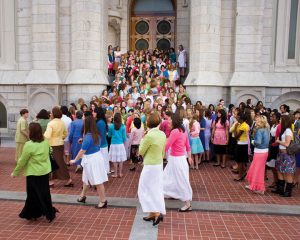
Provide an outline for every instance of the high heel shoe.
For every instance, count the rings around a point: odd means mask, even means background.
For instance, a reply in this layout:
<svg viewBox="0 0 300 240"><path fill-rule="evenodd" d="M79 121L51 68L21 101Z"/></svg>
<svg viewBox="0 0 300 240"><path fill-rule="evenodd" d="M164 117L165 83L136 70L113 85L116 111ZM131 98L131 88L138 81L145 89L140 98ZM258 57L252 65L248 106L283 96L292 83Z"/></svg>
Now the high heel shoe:
<svg viewBox="0 0 300 240"><path fill-rule="evenodd" d="M102 206L96 205L95 207L96 209L100 209L107 208L107 202L108 204L107 200L103 203L104 202L100 202L104 204Z"/></svg>
<svg viewBox="0 0 300 240"><path fill-rule="evenodd" d="M161 214L157 217L158 218L154 220L153 225L154 226L158 225L160 222L163 222L163 215Z"/></svg>
<svg viewBox="0 0 300 240"><path fill-rule="evenodd" d="M294 184L293 182L293 188L298 188L299 186L299 182L295 182Z"/></svg>
<svg viewBox="0 0 300 240"><path fill-rule="evenodd" d="M143 220L146 221L155 221L155 216L146 216L148 217L143 217Z"/></svg>
<svg viewBox="0 0 300 240"><path fill-rule="evenodd" d="M86 203L86 196L80 196L77 200L77 202L82 203Z"/></svg>

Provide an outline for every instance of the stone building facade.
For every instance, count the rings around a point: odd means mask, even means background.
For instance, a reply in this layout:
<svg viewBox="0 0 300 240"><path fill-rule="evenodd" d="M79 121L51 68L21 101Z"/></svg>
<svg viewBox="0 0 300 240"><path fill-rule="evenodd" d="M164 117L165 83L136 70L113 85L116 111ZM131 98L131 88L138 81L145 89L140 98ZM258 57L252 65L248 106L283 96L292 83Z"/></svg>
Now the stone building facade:
<svg viewBox="0 0 300 240"><path fill-rule="evenodd" d="M176 49L180 43L187 49L189 56L189 73L185 83L192 100L201 100L207 103L214 103L222 97L229 103L238 103L246 99L261 100L269 107L275 108L285 102L293 108L300 106L300 5L299 0L164 0L157 1L140 0L0 0L0 128L2 132L14 132L19 114L19 109L27 107L33 117L42 108L50 109L54 105L75 102L79 96L88 100L93 95L98 95L107 84L107 46L110 44L114 46L119 45L122 51L132 48L133 19L136 9L149 15L149 2L159 4L153 10L153 16L159 18L160 8L171 5L173 39L170 44Z"/></svg>

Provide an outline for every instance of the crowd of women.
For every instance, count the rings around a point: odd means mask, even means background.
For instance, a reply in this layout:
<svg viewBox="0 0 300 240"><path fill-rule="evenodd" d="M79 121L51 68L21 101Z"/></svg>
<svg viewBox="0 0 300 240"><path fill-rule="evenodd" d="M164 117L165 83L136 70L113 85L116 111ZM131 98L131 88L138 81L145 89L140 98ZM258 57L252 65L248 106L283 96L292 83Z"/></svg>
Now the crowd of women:
<svg viewBox="0 0 300 240"><path fill-rule="evenodd" d="M292 113L287 105L283 104L279 110L266 108L260 100L254 107L250 99L235 106L231 104L226 108L223 98L215 105L206 105L199 101L192 103L182 83L185 67L182 71L182 58L186 65L186 53L181 45L178 56L172 50L165 52L157 50L121 53L117 47L115 51L109 48L110 59L115 67L109 70L109 74L116 74L111 87L102 91L101 95L92 97L87 103L81 98L68 106L54 107L50 113L43 109L38 114L35 121L29 125L29 134L26 128L28 111L22 110L17 126L16 143L21 134L26 141L18 142L17 165L11 176L17 176L22 168L26 167L27 191L33 192L42 187L46 190L35 194L28 194L27 202L20 217L35 218L45 214L50 221L54 218L57 210L52 207L49 187L59 184L57 180L64 180L64 187L74 187L67 165L76 164L76 172L82 171L83 189L77 201L85 203L89 185L95 186L99 195L99 203L96 208L108 207L103 183L111 178L122 178L124 174L123 163L127 160L131 161L130 172L142 167L138 190L138 194L143 210L150 213L144 220L153 221L153 225L159 224L166 212L164 198L174 198L185 202L180 212L192 211L192 190L189 178L189 171L197 171L203 163L212 162L213 166L223 169L228 167L232 168L234 182L246 179L249 184L244 187L258 194L264 194L267 169L272 171L274 182L269 186L275 194L285 197L291 197L293 187L298 186L300 161L300 154L291 154L288 150L290 143L298 137L300 128L300 111L296 110ZM33 205L45 197L47 204L31 215ZM44 157L50 154L59 167L54 171ZM44 166L34 167L40 161L45 161ZM41 155L42 148L42 144L47 155ZM167 165L163 169L163 161ZM34 175L35 179L30 179Z"/></svg>

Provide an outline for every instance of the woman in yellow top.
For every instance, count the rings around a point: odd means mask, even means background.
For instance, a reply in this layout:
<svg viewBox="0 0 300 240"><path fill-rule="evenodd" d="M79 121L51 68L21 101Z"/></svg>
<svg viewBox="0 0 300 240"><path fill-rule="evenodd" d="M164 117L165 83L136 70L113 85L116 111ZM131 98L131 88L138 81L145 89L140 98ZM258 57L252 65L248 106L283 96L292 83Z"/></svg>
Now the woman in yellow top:
<svg viewBox="0 0 300 240"><path fill-rule="evenodd" d="M238 177L233 179L236 181L241 181L245 178L246 174L246 170L245 166L248 162L248 148L249 140L248 142L249 129L249 125L246 123L247 117L244 113L240 112L237 116L237 121L239 122L235 125L234 134L234 135L237 141L236 149L235 154L235 161L237 162L238 166Z"/></svg>
<svg viewBox="0 0 300 240"><path fill-rule="evenodd" d="M64 123L61 119L62 115L62 113L59 107L55 107L52 109L51 118L52 120L48 123L47 128L44 134L44 136L49 142L49 143L53 150L53 157L59 168L57 170L53 172L52 176L52 180L56 179L65 180L67 181L65 185L63 186L68 187L73 187L72 179L70 177L68 169L66 164L64 160L64 139L66 138L67 134L67 130ZM50 182L50 186L54 186L54 182Z"/></svg>
<svg viewBox="0 0 300 240"><path fill-rule="evenodd" d="M33 122L29 124L29 139L31 140L25 143L21 157L18 160L17 165L11 175L13 177L18 176L22 169L26 178L26 184L27 198L23 209L20 214L19 213L20 218L24 218L29 220L38 218L45 215L47 219L50 223L56 216L57 209L52 206L52 204L49 186L49 174L51 171L51 166L49 156L49 151L50 147L48 141L44 139L42 133L42 129L39 123Z"/></svg>

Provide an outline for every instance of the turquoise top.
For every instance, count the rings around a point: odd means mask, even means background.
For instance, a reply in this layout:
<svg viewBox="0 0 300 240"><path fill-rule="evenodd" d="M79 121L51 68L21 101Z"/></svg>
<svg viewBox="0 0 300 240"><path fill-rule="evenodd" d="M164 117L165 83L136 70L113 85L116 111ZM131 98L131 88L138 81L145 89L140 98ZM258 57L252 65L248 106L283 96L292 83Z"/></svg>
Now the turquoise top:
<svg viewBox="0 0 300 240"><path fill-rule="evenodd" d="M110 124L108 130L108 137L111 137L111 144L123 144L126 140L126 132L125 125L123 124L121 124L121 126L119 130L117 130L114 128L114 124Z"/></svg>

